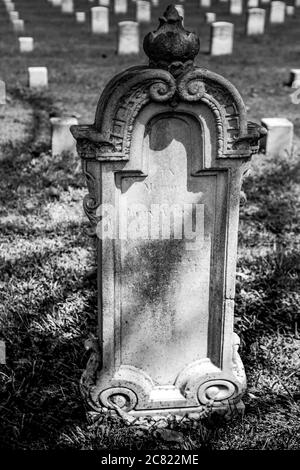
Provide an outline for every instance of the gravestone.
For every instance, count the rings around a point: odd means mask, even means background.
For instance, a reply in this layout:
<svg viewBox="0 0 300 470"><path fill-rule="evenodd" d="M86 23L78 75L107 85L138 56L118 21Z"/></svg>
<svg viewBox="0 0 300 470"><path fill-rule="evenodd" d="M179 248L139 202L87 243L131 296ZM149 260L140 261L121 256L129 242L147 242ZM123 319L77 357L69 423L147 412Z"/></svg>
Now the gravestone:
<svg viewBox="0 0 300 470"><path fill-rule="evenodd" d="M18 20L19 18L19 12L14 11L10 11L12 12L9 12L9 16L11 21Z"/></svg>
<svg viewBox="0 0 300 470"><path fill-rule="evenodd" d="M15 6L14 3L7 3L5 4L7 12L11 12L15 10Z"/></svg>
<svg viewBox="0 0 300 470"><path fill-rule="evenodd" d="M20 52L32 52L34 48L34 42L32 37L19 37L19 46Z"/></svg>
<svg viewBox="0 0 300 470"><path fill-rule="evenodd" d="M0 105L5 105L6 103L6 85L4 81L0 80Z"/></svg>
<svg viewBox="0 0 300 470"><path fill-rule="evenodd" d="M268 130L267 135L262 139L261 144L261 148L264 149L267 155L271 155L275 157L280 157L290 155L292 151L293 139L294 127L292 122L285 118L263 118L261 121L262 125Z"/></svg>
<svg viewBox="0 0 300 470"><path fill-rule="evenodd" d="M98 2L100 6L102 6L109 7L110 5L110 0L99 0L99 2Z"/></svg>
<svg viewBox="0 0 300 470"><path fill-rule="evenodd" d="M46 67L29 67L28 69L29 81L29 87L32 89L40 89L47 88L48 86L48 71Z"/></svg>
<svg viewBox="0 0 300 470"><path fill-rule="evenodd" d="M140 0L136 0L136 21L139 23L147 23L151 22L151 5L149 1Z"/></svg>
<svg viewBox="0 0 300 470"><path fill-rule="evenodd" d="M259 6L259 0L248 0L247 5L248 8L258 8Z"/></svg>
<svg viewBox="0 0 300 470"><path fill-rule="evenodd" d="M282 1L272 1L270 7L270 23L273 24L280 24L284 23L285 19L285 3Z"/></svg>
<svg viewBox="0 0 300 470"><path fill-rule="evenodd" d="M237 15L241 15L243 11L243 1L241 0L230 0L230 14Z"/></svg>
<svg viewBox="0 0 300 470"><path fill-rule="evenodd" d="M290 72L290 86L293 88L300 88L300 69L291 69Z"/></svg>
<svg viewBox="0 0 300 470"><path fill-rule="evenodd" d="M75 155L77 154L76 149L76 142L70 131L70 126L78 124L78 120L74 117L52 117L50 119L52 131L51 145L52 151L52 155L60 155L64 153Z"/></svg>
<svg viewBox="0 0 300 470"><path fill-rule="evenodd" d="M216 13L212 12L206 12L205 15L206 23L209 24L210 24L216 21Z"/></svg>
<svg viewBox="0 0 300 470"><path fill-rule="evenodd" d="M205 8L210 8L211 6L211 0L200 0L200 7Z"/></svg>
<svg viewBox="0 0 300 470"><path fill-rule="evenodd" d="M127 1L128 0L115 0L114 5L114 10L115 14L123 14L127 13L128 6Z"/></svg>
<svg viewBox="0 0 300 470"><path fill-rule="evenodd" d="M12 23L14 32L19 33L24 31L24 20L20 19L16 19L18 20L13 20Z"/></svg>
<svg viewBox="0 0 300 470"><path fill-rule="evenodd" d="M86 13L84 12L79 12L79 11L75 13L75 15L77 23L84 23L86 20Z"/></svg>
<svg viewBox="0 0 300 470"><path fill-rule="evenodd" d="M265 4L265 5L269 4L271 0L260 0L261 2L261 4Z"/></svg>
<svg viewBox="0 0 300 470"><path fill-rule="evenodd" d="M294 16L295 12L295 7L290 5L287 5L286 8L286 15L289 16Z"/></svg>
<svg viewBox="0 0 300 470"><path fill-rule="evenodd" d="M131 21L123 21L118 23L118 55L122 55L139 54L139 26L137 22Z"/></svg>
<svg viewBox="0 0 300 470"><path fill-rule="evenodd" d="M246 33L248 36L255 35L259 35L264 34L265 24L265 10L261 8L252 8L248 10L247 14Z"/></svg>
<svg viewBox="0 0 300 470"><path fill-rule="evenodd" d="M63 13L67 13L69 14L74 12L74 4L73 0L62 0L61 5L61 9Z"/></svg>
<svg viewBox="0 0 300 470"><path fill-rule="evenodd" d="M91 10L91 25L92 33L95 34L107 34L109 31L109 10L107 7L101 6L97 6L99 7L92 7Z"/></svg>
<svg viewBox="0 0 300 470"><path fill-rule="evenodd" d="M62 2L62 0L52 0L52 5L55 6L61 6Z"/></svg>
<svg viewBox="0 0 300 470"><path fill-rule="evenodd" d="M199 49L199 37L182 29L182 22L174 6L169 6L160 21L159 29L144 38L144 49L149 58L149 65L132 67L113 78L99 99L94 124L74 126L70 129L77 140L77 150L82 159L89 192L84 199L84 208L97 237L99 318L98 339L87 344L92 353L81 381L81 389L93 411L118 413L127 422L145 417L156 419L157 415L187 416L197 420L208 407L219 412L242 410L241 398L246 386L244 370L238 352L238 337L233 331L234 297L240 186L243 175L260 136L260 126L247 123L245 106L237 90L224 77L193 64Z"/></svg>
<svg viewBox="0 0 300 470"><path fill-rule="evenodd" d="M214 56L221 55L225 55L232 54L233 47L234 25L233 23L220 21L211 24L210 52L210 54Z"/></svg>
<svg viewBox="0 0 300 470"><path fill-rule="evenodd" d="M300 7L300 0L295 0L294 3L295 8L296 7Z"/></svg>

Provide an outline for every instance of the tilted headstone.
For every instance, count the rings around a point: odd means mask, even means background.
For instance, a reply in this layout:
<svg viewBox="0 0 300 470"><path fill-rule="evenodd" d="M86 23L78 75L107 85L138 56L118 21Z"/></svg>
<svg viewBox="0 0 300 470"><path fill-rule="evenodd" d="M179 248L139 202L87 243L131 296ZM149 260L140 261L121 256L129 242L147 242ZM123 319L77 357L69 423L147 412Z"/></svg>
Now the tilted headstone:
<svg viewBox="0 0 300 470"><path fill-rule="evenodd" d="M123 21L118 23L118 55L122 55L139 54L139 26L137 22L131 21Z"/></svg>
<svg viewBox="0 0 300 470"><path fill-rule="evenodd" d="M294 16L295 12L295 7L290 5L287 5L286 8L286 15L289 16Z"/></svg>
<svg viewBox="0 0 300 470"><path fill-rule="evenodd" d="M232 54L233 46L234 28L234 24L229 22L224 22L220 21L211 24L211 31L210 54L214 56L221 55L225 55Z"/></svg>
<svg viewBox="0 0 300 470"><path fill-rule="evenodd" d="M267 135L262 139L261 146L265 151L267 155L271 155L275 157L280 157L284 156L291 155L292 150L293 138L294 127L292 122L285 118L263 118L261 121L262 125L268 130Z"/></svg>
<svg viewBox="0 0 300 470"><path fill-rule="evenodd" d="M4 81L0 80L0 105L5 105L6 103L6 85Z"/></svg>
<svg viewBox="0 0 300 470"><path fill-rule="evenodd" d="M290 84L292 88L300 88L300 69L291 69L290 74Z"/></svg>
<svg viewBox="0 0 300 470"><path fill-rule="evenodd" d="M139 23L147 23L151 22L151 3L148 1L141 0L137 0L136 3L136 21Z"/></svg>
<svg viewBox="0 0 300 470"><path fill-rule="evenodd" d="M16 19L18 20L13 20L12 23L13 28L14 32L18 33L23 32L24 32L24 20L20 19Z"/></svg>
<svg viewBox="0 0 300 470"><path fill-rule="evenodd" d="M74 4L73 0L62 0L61 5L61 9L63 13L73 13L74 11Z"/></svg>
<svg viewBox="0 0 300 470"><path fill-rule="evenodd" d="M70 131L70 126L79 124L77 118L73 117L52 117L50 119L52 131L51 145L52 151L52 155L60 155L64 153L75 155L77 154L76 149L76 142Z"/></svg>
<svg viewBox="0 0 300 470"><path fill-rule="evenodd" d="M258 8L259 6L259 0L248 0L247 5L248 8Z"/></svg>
<svg viewBox="0 0 300 470"><path fill-rule="evenodd" d="M19 37L19 46L20 52L32 52L34 48L34 42L32 37Z"/></svg>
<svg viewBox="0 0 300 470"><path fill-rule="evenodd" d="M246 33L248 36L253 35L259 35L264 34L265 24L265 15L266 11L264 9L260 8L252 8L248 10L247 14Z"/></svg>
<svg viewBox="0 0 300 470"><path fill-rule="evenodd" d="M285 3L282 1L272 1L270 7L270 23L275 24L280 24L284 23L285 19Z"/></svg>
<svg viewBox="0 0 300 470"><path fill-rule="evenodd" d="M127 13L128 5L128 4L127 0L115 0L114 3L114 10L115 14L123 14Z"/></svg>
<svg viewBox="0 0 300 470"><path fill-rule="evenodd" d="M47 88L48 86L48 71L46 67L29 67L28 69L29 81L29 87L32 89L40 89Z"/></svg>
<svg viewBox="0 0 300 470"><path fill-rule="evenodd" d="M230 0L230 14L237 15L241 15L243 12L243 1L241 0Z"/></svg>
<svg viewBox="0 0 300 470"><path fill-rule="evenodd" d="M89 194L84 199L84 208L98 237L99 336L97 341L88 341L93 352L81 382L81 389L93 411L119 413L126 421L159 415L188 416L196 420L208 405L215 411L242 410L241 398L246 386L244 370L238 352L238 337L233 331L235 277L240 186L242 177L260 138L260 126L247 123L245 106L240 95L233 85L220 75L192 64L199 50L199 37L182 29L180 16L172 5L165 12L158 29L144 38L144 49L149 58L149 66L132 67L112 79L99 100L94 124L71 127L87 179Z"/></svg>
<svg viewBox="0 0 300 470"><path fill-rule="evenodd" d="M205 15L206 23L209 24L210 24L216 21L216 13L212 12L206 12Z"/></svg>
<svg viewBox="0 0 300 470"><path fill-rule="evenodd" d="M91 25L92 33L97 34L107 34L109 31L109 10L108 8L103 6L98 6L100 7L92 7L91 10Z"/></svg>
<svg viewBox="0 0 300 470"><path fill-rule="evenodd" d="M86 13L84 12L79 12L79 11L75 13L75 15L77 23L84 23L86 20Z"/></svg>
<svg viewBox="0 0 300 470"><path fill-rule="evenodd" d="M210 8L211 6L211 0L200 0L200 7L205 8Z"/></svg>

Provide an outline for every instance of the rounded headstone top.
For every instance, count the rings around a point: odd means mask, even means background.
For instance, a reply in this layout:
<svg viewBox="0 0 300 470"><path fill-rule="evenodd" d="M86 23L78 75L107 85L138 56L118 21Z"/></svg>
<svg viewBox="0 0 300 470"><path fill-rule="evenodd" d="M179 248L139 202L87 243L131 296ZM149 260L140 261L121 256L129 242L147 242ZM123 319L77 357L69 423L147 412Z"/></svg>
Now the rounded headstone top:
<svg viewBox="0 0 300 470"><path fill-rule="evenodd" d="M144 51L150 60L150 66L167 67L174 63L183 63L193 61L199 51L200 43L198 36L191 32L185 30L182 24L182 18L176 9L173 5L169 5L164 14L159 20L160 24L157 30L149 33L145 36L143 44Z"/></svg>

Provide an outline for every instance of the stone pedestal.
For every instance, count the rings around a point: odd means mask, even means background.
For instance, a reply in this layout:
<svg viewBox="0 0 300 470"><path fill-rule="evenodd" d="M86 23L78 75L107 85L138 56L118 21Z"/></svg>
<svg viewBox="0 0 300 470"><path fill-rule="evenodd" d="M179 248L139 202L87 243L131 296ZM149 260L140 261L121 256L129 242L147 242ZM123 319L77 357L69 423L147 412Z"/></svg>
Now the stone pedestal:
<svg viewBox="0 0 300 470"><path fill-rule="evenodd" d="M270 23L275 24L280 24L284 23L285 19L285 3L282 1L272 1L270 7Z"/></svg>
<svg viewBox="0 0 300 470"><path fill-rule="evenodd" d="M235 15L241 15L243 12L243 1L241 0L230 0L230 14Z"/></svg>
<svg viewBox="0 0 300 470"><path fill-rule="evenodd" d="M109 10L108 8L103 6L98 6L100 7L95 7L91 8L91 29L93 34L107 34L109 31Z"/></svg>
<svg viewBox="0 0 300 470"><path fill-rule="evenodd" d="M34 42L32 37L19 37L19 44L20 52L32 52L34 48Z"/></svg>
<svg viewBox="0 0 300 470"><path fill-rule="evenodd" d="M115 0L114 5L114 10L115 14L126 14L127 12L128 7L127 0Z"/></svg>
<svg viewBox="0 0 300 470"><path fill-rule="evenodd" d="M75 15L77 24L78 23L85 23L86 19L86 13L84 12L76 12Z"/></svg>
<svg viewBox="0 0 300 470"><path fill-rule="evenodd" d="M52 137L51 141L52 151L52 155L60 155L64 153L75 155L77 154L76 149L76 142L70 131L70 126L78 124L78 120L74 117L54 117L50 119L52 130Z"/></svg>
<svg viewBox="0 0 300 470"><path fill-rule="evenodd" d="M81 381L81 389L89 405L96 411L118 413L126 422L163 415L201 417L204 412L226 412L242 408L241 399L246 386L245 373L238 352L239 341L233 329L235 279L239 202L241 180L260 137L260 126L247 122L245 105L235 87L221 76L192 64L199 49L198 36L183 29L178 13L172 5L166 11L158 29L144 38L144 49L149 58L149 66L132 67L112 79L99 99L94 124L71 127L87 179L89 193L84 199L84 208L98 241L97 257L98 265L99 324L97 341L89 342L91 356Z"/></svg>
<svg viewBox="0 0 300 470"><path fill-rule="evenodd" d="M275 157L279 157L291 154L292 150L293 138L293 123L285 118L263 118L261 121L262 125L266 128L268 132L265 138L262 139L261 146L265 151L267 155L271 155Z"/></svg>
<svg viewBox="0 0 300 470"><path fill-rule="evenodd" d="M221 55L227 55L232 54L233 47L234 27L233 23L219 21L211 24L211 35L210 50L210 54L214 56Z"/></svg>
<svg viewBox="0 0 300 470"><path fill-rule="evenodd" d="M259 8L252 8L248 10L247 14L246 33L248 36L255 35L260 35L264 34L265 24L265 15L266 11L263 9Z"/></svg>
<svg viewBox="0 0 300 470"><path fill-rule="evenodd" d="M30 67L28 68L29 80L29 87L32 89L40 89L47 88L48 86L48 72L46 67Z"/></svg>
<svg viewBox="0 0 300 470"><path fill-rule="evenodd" d="M131 21L123 21L118 23L118 55L122 55L139 54L139 26L137 22Z"/></svg>
<svg viewBox="0 0 300 470"><path fill-rule="evenodd" d="M141 0L137 0L136 3L136 19L138 23L147 23L151 22L151 3L148 1Z"/></svg>

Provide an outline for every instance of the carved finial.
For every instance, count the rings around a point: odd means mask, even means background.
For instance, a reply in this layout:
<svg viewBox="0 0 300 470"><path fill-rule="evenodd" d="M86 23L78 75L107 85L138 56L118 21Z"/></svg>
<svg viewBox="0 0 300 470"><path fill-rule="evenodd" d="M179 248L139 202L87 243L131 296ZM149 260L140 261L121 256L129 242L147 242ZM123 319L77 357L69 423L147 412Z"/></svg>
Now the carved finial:
<svg viewBox="0 0 300 470"><path fill-rule="evenodd" d="M143 44L144 50L150 61L150 66L169 69L173 74L175 70L182 69L182 65L192 64L194 59L198 52L200 47L199 39L197 35L185 30L182 24L182 19L174 5L169 5L166 10L163 16L159 19L160 23L157 30L146 35Z"/></svg>

